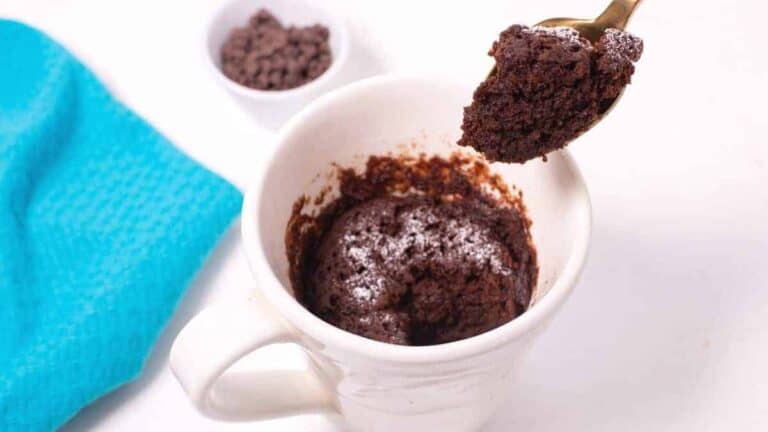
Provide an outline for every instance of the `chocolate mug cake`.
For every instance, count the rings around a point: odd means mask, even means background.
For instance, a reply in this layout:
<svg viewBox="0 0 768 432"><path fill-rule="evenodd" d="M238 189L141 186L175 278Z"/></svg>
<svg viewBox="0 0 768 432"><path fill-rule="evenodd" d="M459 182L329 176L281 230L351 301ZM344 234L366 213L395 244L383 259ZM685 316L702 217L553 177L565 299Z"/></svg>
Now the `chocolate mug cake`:
<svg viewBox="0 0 768 432"><path fill-rule="evenodd" d="M537 277L536 255L530 236L528 220L520 197L512 195L484 164L459 156L450 158L371 157L363 174L349 170L340 170L341 195L312 217L302 214L303 200L298 203L290 222L287 237L292 286L299 301L320 318L342 329L379 341L405 345L431 345L467 338L497 327L515 318L528 308ZM493 196L482 188L490 183L501 190L500 196Z"/></svg>

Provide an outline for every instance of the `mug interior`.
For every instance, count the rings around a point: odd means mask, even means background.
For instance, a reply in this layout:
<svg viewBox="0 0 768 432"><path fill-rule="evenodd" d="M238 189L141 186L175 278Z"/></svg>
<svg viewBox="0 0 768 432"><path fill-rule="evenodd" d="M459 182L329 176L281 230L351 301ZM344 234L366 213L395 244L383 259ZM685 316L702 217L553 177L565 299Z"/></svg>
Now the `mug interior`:
<svg viewBox="0 0 768 432"><path fill-rule="evenodd" d="M383 77L359 82L326 96L292 119L279 136L276 151L268 165L253 206L246 205L245 211L258 213L242 215L258 232L259 246L270 270L279 281L282 289L293 295L288 275L285 241L286 226L296 200L303 195L315 196L322 187L335 181L333 165L362 168L369 155L399 154L406 150L446 156L457 151L474 152L458 147L455 143L460 136L463 107L471 101L472 88L455 83L419 78ZM540 301L560 283L563 297L573 284L583 263L590 226L589 198L578 170L566 151L549 154L547 162L538 159L522 164L491 164L491 170L523 192L523 200L532 223L531 231L540 269L531 308L523 316L532 312Z"/></svg>

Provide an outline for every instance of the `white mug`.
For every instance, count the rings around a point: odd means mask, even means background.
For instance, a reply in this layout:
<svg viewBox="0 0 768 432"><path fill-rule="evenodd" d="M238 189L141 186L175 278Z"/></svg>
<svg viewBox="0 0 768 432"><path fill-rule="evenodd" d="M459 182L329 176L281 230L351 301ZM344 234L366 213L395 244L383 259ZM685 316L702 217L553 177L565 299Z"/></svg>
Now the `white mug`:
<svg viewBox="0 0 768 432"><path fill-rule="evenodd" d="M472 87L437 79L385 76L360 81L322 97L295 116L279 133L276 148L257 183L246 194L242 216L243 243L259 290L253 299L234 306L213 306L194 318L178 336L171 351L171 368L193 402L205 414L219 418L242 419L245 413L272 414L324 408L340 412L353 430L379 432L420 430L463 431L479 429L495 411L511 387L511 377L523 357L571 292L585 263L591 228L591 211L588 193L575 163L565 150L550 154L547 161L535 160L522 164L491 164L491 170L522 191L532 225L531 230L540 268L538 282L530 308L519 317L495 329L467 339L439 345L412 347L377 342L342 330L321 320L297 302L291 292L284 240L286 227L294 203L302 194L314 195L322 186L332 165L361 167L369 155L380 155L413 147L419 152L444 155L457 151L463 107L471 101ZM268 345L288 342L301 346L310 359L308 371L260 373L249 397L237 396L216 383L222 375L243 356Z"/></svg>

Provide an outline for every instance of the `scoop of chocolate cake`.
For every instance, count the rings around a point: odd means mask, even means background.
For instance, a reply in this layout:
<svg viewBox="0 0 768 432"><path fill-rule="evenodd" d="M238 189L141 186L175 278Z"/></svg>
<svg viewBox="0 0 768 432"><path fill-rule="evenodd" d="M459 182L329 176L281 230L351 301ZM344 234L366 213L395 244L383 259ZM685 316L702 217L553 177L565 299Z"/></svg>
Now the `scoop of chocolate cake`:
<svg viewBox="0 0 768 432"><path fill-rule="evenodd" d="M460 145L472 147L485 155L489 160L521 163L563 147L587 129L601 115L607 110L629 82L635 69L633 63L639 60L643 47L642 40L623 31L609 29L594 45L570 28L549 28L514 25L503 32L488 53L496 59L494 71L475 91L472 104L465 108Z"/></svg>

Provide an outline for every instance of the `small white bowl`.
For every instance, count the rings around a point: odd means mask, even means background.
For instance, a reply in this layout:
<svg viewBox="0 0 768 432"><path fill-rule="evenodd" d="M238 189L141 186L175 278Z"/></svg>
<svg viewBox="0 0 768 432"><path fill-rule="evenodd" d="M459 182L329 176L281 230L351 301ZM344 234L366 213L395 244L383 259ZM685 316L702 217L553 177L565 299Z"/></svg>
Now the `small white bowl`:
<svg viewBox="0 0 768 432"><path fill-rule="evenodd" d="M340 83L335 80L347 59L349 48L349 38L345 21L332 10L332 6L325 1L313 0L232 0L223 4L213 15L207 26L205 34L205 61L218 81L224 86L241 106L263 125L272 128L277 128L294 113L311 101ZM261 91L244 86L228 78L221 70L220 49L234 28L247 25L249 18L261 8L269 10L284 25L307 26L320 23L329 29L332 60L330 67L318 78L297 88L285 90Z"/></svg>

